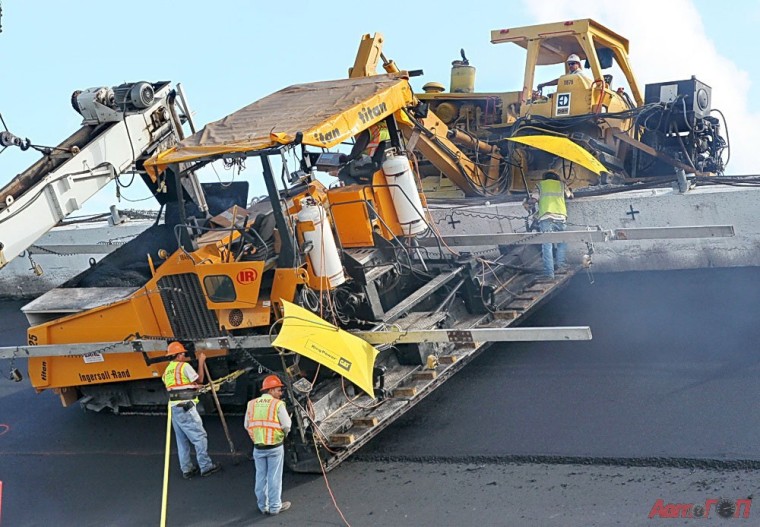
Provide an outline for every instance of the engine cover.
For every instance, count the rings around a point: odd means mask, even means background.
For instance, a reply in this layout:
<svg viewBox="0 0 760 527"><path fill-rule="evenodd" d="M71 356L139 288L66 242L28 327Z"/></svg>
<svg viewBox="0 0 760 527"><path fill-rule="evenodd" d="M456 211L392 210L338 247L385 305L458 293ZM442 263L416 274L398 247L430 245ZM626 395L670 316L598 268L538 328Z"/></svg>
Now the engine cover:
<svg viewBox="0 0 760 527"><path fill-rule="evenodd" d="M711 107L711 87L698 80L693 75L692 79L651 84L645 85L645 104L656 103L663 103L667 105L674 105L673 114L678 117L679 127L694 123L695 119L702 119L710 115Z"/></svg>

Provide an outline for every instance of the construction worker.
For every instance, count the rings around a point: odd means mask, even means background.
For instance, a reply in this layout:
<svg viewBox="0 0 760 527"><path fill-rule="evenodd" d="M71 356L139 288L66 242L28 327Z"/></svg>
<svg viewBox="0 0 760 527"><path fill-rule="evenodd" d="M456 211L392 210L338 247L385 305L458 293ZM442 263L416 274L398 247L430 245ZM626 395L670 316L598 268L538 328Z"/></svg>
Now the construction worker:
<svg viewBox="0 0 760 527"><path fill-rule="evenodd" d="M275 515L290 508L290 501L281 502L282 480L284 461L284 449L283 442L291 427L291 421L282 398L284 385L277 375L269 375L263 381L261 391L263 395L248 402L244 425L254 444L253 454L255 469L255 491L258 507L262 514Z"/></svg>
<svg viewBox="0 0 760 527"><path fill-rule="evenodd" d="M166 356L172 357L163 375L162 379L169 393L172 425L175 433L181 469L185 479L190 479L199 474L204 477L208 476L220 470L222 465L212 462L208 454L207 441L207 435L196 407L198 400L198 390L204 382L204 367L206 356L202 352L198 356L200 373L196 372L194 368L188 363L187 350L181 342L173 342L168 345ZM193 463L191 456L191 445L195 448L197 464Z"/></svg>
<svg viewBox="0 0 760 527"><path fill-rule="evenodd" d="M548 171L543 174L542 179L538 184L538 194L533 196L526 202L529 206L537 203L538 209L535 214L538 220L539 231L543 233L566 231L567 212L566 208L565 197L572 197L572 193L565 185L558 174L552 171ZM543 271L545 277L553 279L555 275L555 269L561 269L565 266L566 243L543 243L542 248ZM556 244L556 261L554 257L553 250Z"/></svg>
<svg viewBox="0 0 760 527"><path fill-rule="evenodd" d="M583 75L583 71L581 67L581 61L580 57L576 54L572 54L567 57L566 63L568 70L568 74L572 74ZM557 86L559 78L555 78L557 79L543 83L538 84L537 88L539 91L548 86Z"/></svg>
<svg viewBox="0 0 760 527"><path fill-rule="evenodd" d="M339 171L338 175L339 179L347 184L357 183L362 184L367 184L371 183L372 176L381 166L384 160L386 149L390 141L390 134L386 122L383 120L369 127L356 136L354 146L349 154L340 156L340 163L344 165L353 162Z"/></svg>
<svg viewBox="0 0 760 527"><path fill-rule="evenodd" d="M378 151L384 152L388 141L390 140L390 134L386 122L383 120L369 127L356 136L354 145L349 155L345 157L341 157L341 161L346 162L357 159L363 155L373 158Z"/></svg>

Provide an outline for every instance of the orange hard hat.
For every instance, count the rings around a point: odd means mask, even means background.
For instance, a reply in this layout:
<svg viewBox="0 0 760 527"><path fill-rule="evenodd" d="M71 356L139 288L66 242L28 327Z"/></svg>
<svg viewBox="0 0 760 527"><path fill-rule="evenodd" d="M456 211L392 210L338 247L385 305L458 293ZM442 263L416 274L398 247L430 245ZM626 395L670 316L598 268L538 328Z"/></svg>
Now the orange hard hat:
<svg viewBox="0 0 760 527"><path fill-rule="evenodd" d="M171 342L168 346L166 356L171 356L182 353L186 353L186 349L182 343L174 341L176 342Z"/></svg>
<svg viewBox="0 0 760 527"><path fill-rule="evenodd" d="M284 386L280 379L277 375L268 375L264 380L262 384L262 391L266 391L275 388Z"/></svg>

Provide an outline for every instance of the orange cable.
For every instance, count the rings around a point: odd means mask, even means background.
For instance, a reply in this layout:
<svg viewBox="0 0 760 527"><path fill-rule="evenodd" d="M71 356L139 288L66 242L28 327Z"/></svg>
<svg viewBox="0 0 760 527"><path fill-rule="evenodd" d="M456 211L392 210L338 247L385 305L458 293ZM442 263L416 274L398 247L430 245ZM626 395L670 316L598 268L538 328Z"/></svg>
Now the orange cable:
<svg viewBox="0 0 760 527"><path fill-rule="evenodd" d="M314 442L316 455L319 462L320 466L327 489L336 510L347 527L351 527L349 522L347 521L338 504L330 486L321 458L319 455L318 446L314 437Z"/></svg>

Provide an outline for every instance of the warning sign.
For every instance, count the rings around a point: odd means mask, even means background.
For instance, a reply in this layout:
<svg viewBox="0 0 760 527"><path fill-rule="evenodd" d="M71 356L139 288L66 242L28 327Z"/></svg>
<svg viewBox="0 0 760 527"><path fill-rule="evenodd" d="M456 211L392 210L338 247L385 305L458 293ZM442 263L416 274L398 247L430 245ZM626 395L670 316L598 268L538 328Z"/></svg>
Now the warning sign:
<svg viewBox="0 0 760 527"><path fill-rule="evenodd" d="M570 109L571 93L562 93L560 94L556 94L556 103L555 116L566 116L570 115Z"/></svg>

